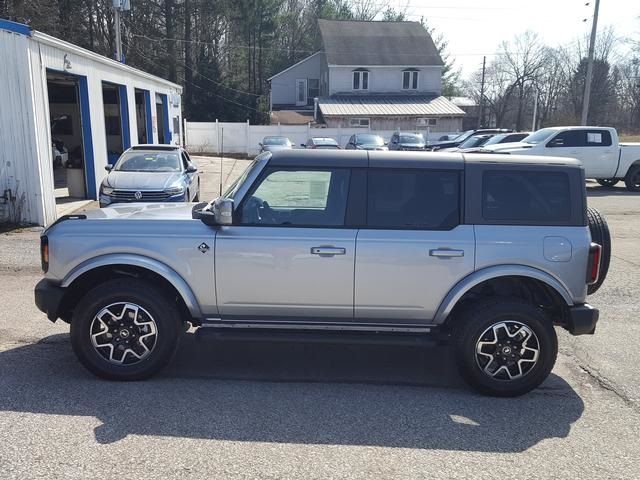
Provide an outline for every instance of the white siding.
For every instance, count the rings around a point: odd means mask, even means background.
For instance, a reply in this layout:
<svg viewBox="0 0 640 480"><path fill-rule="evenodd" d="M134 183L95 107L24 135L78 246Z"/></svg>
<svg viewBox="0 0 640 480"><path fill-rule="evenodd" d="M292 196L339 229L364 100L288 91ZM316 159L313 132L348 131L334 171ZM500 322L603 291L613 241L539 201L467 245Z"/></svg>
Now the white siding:
<svg viewBox="0 0 640 480"><path fill-rule="evenodd" d="M311 56L271 79L271 101L272 105L295 105L296 101L295 95L296 91L295 79L320 79L321 65L324 54L320 53Z"/></svg>
<svg viewBox="0 0 640 480"><path fill-rule="evenodd" d="M13 199L5 202L0 199L0 222L7 221L46 225L56 220L51 149L50 116L47 86L47 69L64 73L65 55L71 63L70 74L87 78L89 108L95 177L94 185L96 193L105 174L104 167L107 163L107 152L102 89L103 81L125 86L127 91L130 141L132 145L138 144L134 88L150 91L152 112L155 118L155 92L167 95L169 115L169 129L172 134L172 143L182 143L179 132L173 132L173 118L177 117L182 125L181 108L172 104L172 98L182 92L179 86L97 55L49 36L36 32L29 37L0 29L0 55L3 65L0 71L0 94L5 103L0 110L0 168L0 197L10 188ZM157 119L153 118L152 141L158 142Z"/></svg>
<svg viewBox="0 0 640 480"><path fill-rule="evenodd" d="M329 94L346 94L399 93L416 92L413 90L402 90L402 71L412 66L402 67L380 67L364 65L360 67L329 66ZM418 82L419 83L417 92L440 94L441 88L442 67L438 66L415 67L419 72ZM366 91L359 90L355 92L352 88L352 72L358 68L366 68L369 72L369 89Z"/></svg>

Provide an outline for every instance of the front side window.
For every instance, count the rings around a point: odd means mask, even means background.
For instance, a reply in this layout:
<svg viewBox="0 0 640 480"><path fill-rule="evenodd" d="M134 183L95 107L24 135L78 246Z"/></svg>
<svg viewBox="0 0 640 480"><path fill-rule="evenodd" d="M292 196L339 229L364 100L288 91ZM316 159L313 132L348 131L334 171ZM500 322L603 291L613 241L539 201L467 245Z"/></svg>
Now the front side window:
<svg viewBox="0 0 640 480"><path fill-rule="evenodd" d="M555 136L546 146L552 148L563 147L581 147L586 146L586 132L583 130L567 130L569 131L562 132Z"/></svg>
<svg viewBox="0 0 640 480"><path fill-rule="evenodd" d="M365 70L357 70L353 72L353 90L368 90L369 86L369 72Z"/></svg>
<svg viewBox="0 0 640 480"><path fill-rule="evenodd" d="M403 74L403 79L402 88L405 90L418 90L418 76L419 72L415 70L406 70L402 72Z"/></svg>
<svg viewBox="0 0 640 480"><path fill-rule="evenodd" d="M350 170L345 168L327 169L304 169L296 170L273 167L267 170L250 195L240 208L240 224L246 225L295 226L321 227L326 226L344 226L349 184Z"/></svg>
<svg viewBox="0 0 640 480"><path fill-rule="evenodd" d="M571 199L569 179L565 173L553 172L509 171L493 171L484 173L483 180L482 214L485 220L506 221L531 221L536 222L569 220L571 215Z"/></svg>
<svg viewBox="0 0 640 480"><path fill-rule="evenodd" d="M460 216L459 173L455 171L371 169L368 174L368 192L367 223L369 227L384 229L408 229L449 230L458 225Z"/></svg>

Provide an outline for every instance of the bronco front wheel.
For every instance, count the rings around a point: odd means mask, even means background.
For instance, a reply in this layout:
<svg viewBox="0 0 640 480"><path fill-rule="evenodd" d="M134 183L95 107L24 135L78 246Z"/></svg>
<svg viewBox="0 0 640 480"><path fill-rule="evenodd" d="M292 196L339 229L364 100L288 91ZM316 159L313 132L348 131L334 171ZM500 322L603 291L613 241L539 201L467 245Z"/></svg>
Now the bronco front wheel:
<svg viewBox="0 0 640 480"><path fill-rule="evenodd" d="M547 377L554 366L557 354L557 337L552 324L539 307L517 299L493 299L476 302L456 319L457 327L454 332L455 339L455 355L460 373L467 383L483 394L507 397L522 395L539 386Z"/></svg>
<svg viewBox="0 0 640 480"><path fill-rule="evenodd" d="M71 339L73 348L80 361L89 371L103 378L115 380L138 380L150 377L168 363L175 351L179 335L180 316L176 306L166 299L166 295L149 282L127 278L109 280L89 291L80 301L75 309L71 325Z"/></svg>

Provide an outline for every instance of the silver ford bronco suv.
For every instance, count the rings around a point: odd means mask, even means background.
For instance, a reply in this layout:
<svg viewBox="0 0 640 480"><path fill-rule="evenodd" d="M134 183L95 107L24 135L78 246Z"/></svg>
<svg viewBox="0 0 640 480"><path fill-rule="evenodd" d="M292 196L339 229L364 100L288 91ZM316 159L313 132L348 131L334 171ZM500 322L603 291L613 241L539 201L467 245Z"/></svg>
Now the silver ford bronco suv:
<svg viewBox="0 0 640 480"><path fill-rule="evenodd" d="M35 304L53 321L59 318L70 324L72 346L81 363L96 375L109 379L136 380L150 377L170 361L186 325L223 336L305 341L366 341L417 344L448 341L463 379L482 393L501 396L518 396L540 385L553 368L557 353L556 325L575 335L594 333L599 312L585 301L602 283L607 272L611 246L607 225L598 212L587 207L584 171L579 161L563 158L411 152L285 150L260 154L226 193L210 203L185 205L132 203L61 218L41 235L42 266L46 277L35 286Z"/></svg>

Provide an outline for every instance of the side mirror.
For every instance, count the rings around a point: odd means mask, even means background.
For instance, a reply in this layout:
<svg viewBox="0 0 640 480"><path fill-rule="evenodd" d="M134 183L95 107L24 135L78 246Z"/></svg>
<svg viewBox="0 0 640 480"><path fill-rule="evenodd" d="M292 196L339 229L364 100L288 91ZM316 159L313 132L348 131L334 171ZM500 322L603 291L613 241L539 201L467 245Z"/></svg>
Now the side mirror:
<svg viewBox="0 0 640 480"><path fill-rule="evenodd" d="M207 225L212 226L217 226L232 225L234 201L232 199L222 198L218 198L210 205L206 203L197 204L192 211L192 218L200 220Z"/></svg>
<svg viewBox="0 0 640 480"><path fill-rule="evenodd" d="M197 167L195 165L191 164L190 163L186 169L186 172L189 173L194 173L198 171Z"/></svg>
<svg viewBox="0 0 640 480"><path fill-rule="evenodd" d="M263 147L263 143L261 142L259 142L259 146L262 147Z"/></svg>
<svg viewBox="0 0 640 480"><path fill-rule="evenodd" d="M301 147L306 148L306 144L300 144Z"/></svg>
<svg viewBox="0 0 640 480"><path fill-rule="evenodd" d="M113 169L113 165L112 164L108 164L105 166L105 170L108 172L112 170Z"/></svg>
<svg viewBox="0 0 640 480"><path fill-rule="evenodd" d="M384 142L384 146L388 146L389 143L388 142Z"/></svg>

